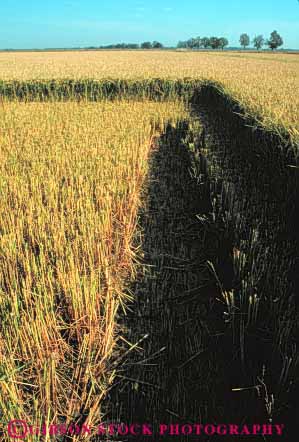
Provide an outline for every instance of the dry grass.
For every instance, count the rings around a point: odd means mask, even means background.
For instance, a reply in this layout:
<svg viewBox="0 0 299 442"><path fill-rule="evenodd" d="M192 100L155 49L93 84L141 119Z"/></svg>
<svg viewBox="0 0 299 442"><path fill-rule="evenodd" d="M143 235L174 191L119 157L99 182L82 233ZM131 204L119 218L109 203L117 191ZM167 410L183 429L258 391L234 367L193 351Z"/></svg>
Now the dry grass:
<svg viewBox="0 0 299 442"><path fill-rule="evenodd" d="M299 56L294 54L264 53L227 53L162 51L111 51L87 52L66 52L0 53L1 79L11 80L16 79L24 80L58 78L91 78L95 79L106 78L150 78L154 77L173 78L182 78L186 77L210 79L223 83L230 93L246 105L249 110L262 116L264 124L268 125L277 124L287 126L294 135L298 134L299 108Z"/></svg>
<svg viewBox="0 0 299 442"><path fill-rule="evenodd" d="M148 158L158 126L162 130L166 122L186 117L186 112L181 104L171 103L166 104L122 102L102 103L4 103L0 110L0 233L0 414L2 423L19 418L36 425L40 422L51 423L66 419L72 421L83 414L94 426L101 418L101 402L114 376L114 371L110 365L112 352L117 355L117 335L115 315L128 296L125 285L134 274L136 251L137 212L140 204L140 194L148 169Z"/></svg>

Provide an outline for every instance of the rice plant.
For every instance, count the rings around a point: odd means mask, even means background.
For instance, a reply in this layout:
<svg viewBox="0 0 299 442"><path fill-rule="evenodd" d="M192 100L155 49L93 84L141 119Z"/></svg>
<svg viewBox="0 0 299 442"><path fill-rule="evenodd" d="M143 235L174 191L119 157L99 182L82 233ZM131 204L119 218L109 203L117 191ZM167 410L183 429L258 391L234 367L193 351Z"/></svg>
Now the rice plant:
<svg viewBox="0 0 299 442"><path fill-rule="evenodd" d="M156 136L166 123L183 117L187 114L182 104L129 103L119 102L83 103L4 103L0 111L0 158L0 189L1 194L0 215L0 357L0 413L2 425L13 419L21 419L33 423L73 422L80 417L95 425L101 418L101 402L114 377L114 371L111 360L117 356L118 341L121 337L117 330L116 315L131 296L126 287L135 274L135 264L138 257L138 239L137 216L142 188L148 167L148 157L154 145Z"/></svg>

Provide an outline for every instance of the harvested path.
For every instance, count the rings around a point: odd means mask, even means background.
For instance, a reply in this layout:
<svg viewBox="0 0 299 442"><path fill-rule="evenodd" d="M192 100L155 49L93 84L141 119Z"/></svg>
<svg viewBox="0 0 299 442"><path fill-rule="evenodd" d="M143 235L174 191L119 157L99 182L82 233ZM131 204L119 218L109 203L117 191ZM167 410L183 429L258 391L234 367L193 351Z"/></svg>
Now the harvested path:
<svg viewBox="0 0 299 442"><path fill-rule="evenodd" d="M231 382L227 355L222 355L222 346L226 337L226 325L223 318L224 307L217 281L209 262L217 264L222 256L222 267L227 275L231 270L227 257L229 253L228 245L220 238L212 222L202 223L198 218L209 220L212 210L208 185L191 176L192 161L188 145L189 139L188 124L183 122L177 128L169 127L153 153L146 202L141 218L143 233L144 266L133 289L135 300L131 307L131 311L125 319L128 340L132 343L140 342L139 346L130 351L118 372L118 381L111 392L110 401L113 407L112 422L151 423L156 435L159 423L171 423L228 422L227 417L234 410L236 417L239 404L231 400ZM158 436L151 438L147 436L144 440L158 441ZM186 438L175 437L177 442ZM194 440L189 435L187 440ZM143 440L138 436L138 442Z"/></svg>
<svg viewBox="0 0 299 442"><path fill-rule="evenodd" d="M201 252L203 245L203 230L196 217L201 201L199 189L190 175L190 157L185 145L177 141L184 135L184 128L175 130L169 130L153 155L151 168L152 174L148 191L148 199L143 218L144 238L143 246L145 266L145 271L135 290L136 302L133 315L129 322L133 335L131 341L135 342L134 338L137 330L140 337L149 335L142 345L145 351L139 355L140 362L132 366L131 377L138 380L134 385L135 393L130 395L130 411L132 419L139 420L145 416L160 423L162 417L168 421L186 420L191 416L198 415L198 402L193 399L200 395L203 409L209 393L206 389L207 383L202 381L207 332L205 324L201 318L207 314L207 310L213 295L208 268Z"/></svg>

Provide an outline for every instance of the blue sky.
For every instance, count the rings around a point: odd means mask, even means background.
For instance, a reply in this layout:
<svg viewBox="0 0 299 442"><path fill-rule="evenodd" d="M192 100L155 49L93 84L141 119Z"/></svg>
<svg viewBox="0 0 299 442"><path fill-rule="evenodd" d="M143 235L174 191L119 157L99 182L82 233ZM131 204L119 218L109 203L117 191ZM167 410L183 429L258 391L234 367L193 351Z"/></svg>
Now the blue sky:
<svg viewBox="0 0 299 442"><path fill-rule="evenodd" d="M275 29L283 36L285 48L299 48L299 0L251 0L247 2L239 0L153 0L149 1L135 0L112 0L108 1L94 0L1 0L0 7L1 22L0 29L0 48L33 48L95 46L119 42L128 42L137 43L147 40L158 40L167 45L174 45L179 40L183 40L193 36L209 36L214 35L227 37L231 45L238 45L239 36L243 31L252 36L260 33L267 37Z"/></svg>

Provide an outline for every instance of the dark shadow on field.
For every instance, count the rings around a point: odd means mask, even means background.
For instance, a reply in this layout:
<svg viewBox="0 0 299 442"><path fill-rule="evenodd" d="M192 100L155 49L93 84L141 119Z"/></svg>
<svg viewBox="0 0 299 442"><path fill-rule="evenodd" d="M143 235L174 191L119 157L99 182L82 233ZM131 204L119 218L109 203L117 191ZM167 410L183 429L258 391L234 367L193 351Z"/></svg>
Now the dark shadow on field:
<svg viewBox="0 0 299 442"><path fill-rule="evenodd" d="M153 425L153 436L136 436L129 439L138 441L199 440L199 435L159 437L159 424L228 423L241 423L247 418L246 423L266 421L262 402L257 400L255 390L245 391L242 396L234 394L231 389L242 384L244 374L236 371L234 348L231 344L231 326L224 321L224 305L219 285L228 290L235 285L232 258L232 243L223 225L213 222L210 182L205 170L197 170L197 178L190 174L193 164L189 147L193 139L187 122L182 121L175 128L170 125L160 139L152 155L146 205L140 216L143 233L144 266L133 289L135 299L127 316L122 318L126 339L132 343L140 342L139 346L131 350L117 370L117 379L108 396L108 416L110 422L147 423ZM216 438L201 435L200 440L210 441ZM118 440L126 441L130 438L117 436ZM210 262L213 266L220 281L216 278ZM223 436L221 440L232 440ZM248 416L248 410L255 411ZM240 436L233 440L243 440ZM264 440L256 436L255 440Z"/></svg>
<svg viewBox="0 0 299 442"><path fill-rule="evenodd" d="M239 295L236 306L244 316L244 321L236 316L237 322L235 328L240 337L242 325L242 342L236 343L239 351L234 364L234 374L238 365L244 378L240 377L240 386L256 384L260 386L260 398L268 408L266 423L271 415L272 423L281 423L285 425L284 436L276 439L288 442L293 440L299 415L298 347L299 339L299 241L298 158L291 145L278 134L256 126L255 122L244 119L241 109L232 106L222 94L208 87L197 92L193 98L192 116L200 119L205 129L208 144L212 147L211 158L218 163L217 168L226 187L225 197L222 201L222 208L228 212L235 231L233 241L244 260L245 264L239 260L236 264L240 286L236 285L236 291ZM248 314L249 297L257 296L256 318ZM248 404L248 414L252 414L252 408ZM266 440L276 440L274 436L269 436ZM241 356L241 345L245 349ZM235 394L243 395L245 390Z"/></svg>

